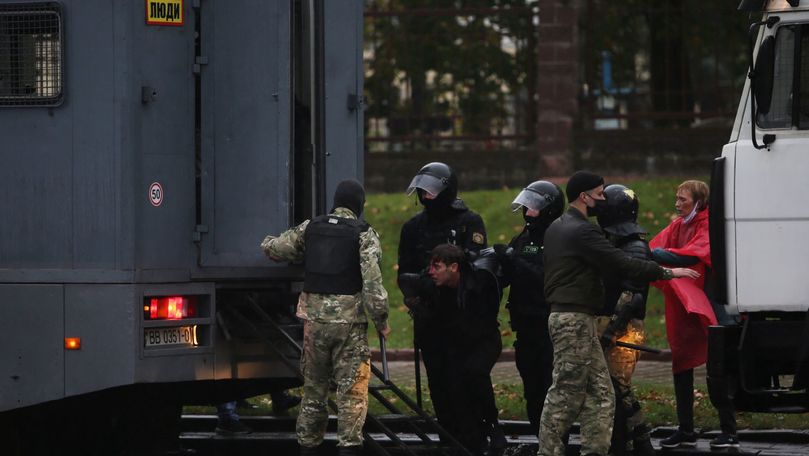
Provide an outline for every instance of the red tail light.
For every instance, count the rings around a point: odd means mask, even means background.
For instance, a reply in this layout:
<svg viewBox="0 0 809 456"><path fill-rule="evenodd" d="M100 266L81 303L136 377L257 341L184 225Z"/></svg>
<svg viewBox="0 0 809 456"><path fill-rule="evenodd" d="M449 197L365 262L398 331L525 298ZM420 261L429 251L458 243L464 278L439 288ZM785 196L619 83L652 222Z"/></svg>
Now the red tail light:
<svg viewBox="0 0 809 456"><path fill-rule="evenodd" d="M176 320L186 318L193 318L197 316L197 300L195 296L168 296L164 297L149 297L145 298L144 309L144 318L147 320Z"/></svg>

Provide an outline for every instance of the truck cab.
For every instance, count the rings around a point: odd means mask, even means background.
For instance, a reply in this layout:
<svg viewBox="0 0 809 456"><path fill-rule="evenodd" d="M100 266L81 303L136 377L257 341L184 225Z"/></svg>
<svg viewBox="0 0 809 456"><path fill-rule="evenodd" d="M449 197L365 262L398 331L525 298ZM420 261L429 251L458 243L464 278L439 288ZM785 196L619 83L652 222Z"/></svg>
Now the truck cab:
<svg viewBox="0 0 809 456"><path fill-rule="evenodd" d="M755 21L750 28L750 72L741 97L730 139L714 163L711 179L711 237L713 273L716 284L714 300L721 325L709 328L708 387L714 404L732 400L737 410L764 412L807 412L809 408L809 271L806 264L809 257L809 208L806 170L809 166L809 1L805 0L742 1L738 9L749 12Z"/></svg>

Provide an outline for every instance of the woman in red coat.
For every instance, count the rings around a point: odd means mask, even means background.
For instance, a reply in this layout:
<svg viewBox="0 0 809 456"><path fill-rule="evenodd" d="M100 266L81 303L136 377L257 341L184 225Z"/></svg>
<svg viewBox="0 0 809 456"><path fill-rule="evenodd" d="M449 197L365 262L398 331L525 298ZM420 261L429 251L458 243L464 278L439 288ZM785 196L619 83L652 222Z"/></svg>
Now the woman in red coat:
<svg viewBox="0 0 809 456"><path fill-rule="evenodd" d="M653 283L664 293L667 337L672 353L672 362L679 429L675 434L661 442L662 447L696 446L696 436L694 432L693 399L694 368L705 363L707 359L707 337L709 325L715 325L717 321L710 302L703 291L706 272L711 266L708 223L708 186L702 181L688 180L678 186L675 207L679 217L650 241L653 259L659 263L674 267L689 267L701 273L698 279L684 278Z"/></svg>

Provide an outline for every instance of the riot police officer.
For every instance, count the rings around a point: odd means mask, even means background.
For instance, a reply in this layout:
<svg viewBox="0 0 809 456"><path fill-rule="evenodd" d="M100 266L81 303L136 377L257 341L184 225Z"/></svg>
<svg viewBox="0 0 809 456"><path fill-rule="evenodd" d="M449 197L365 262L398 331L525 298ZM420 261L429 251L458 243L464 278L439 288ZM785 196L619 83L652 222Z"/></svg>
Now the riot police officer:
<svg viewBox="0 0 809 456"><path fill-rule="evenodd" d="M407 188L407 195L416 193L424 209L402 225L398 254L398 274L420 273L426 270L429 264L432 249L440 244L453 244L466 251L478 251L486 246L486 232L482 218L476 213L467 208L461 199L457 198L458 182L456 174L447 164L435 162L422 166ZM452 407L449 399L452 373L449 368L447 345L443 325L431 303L417 298L408 298L404 301L408 306L414 322L414 346L423 358L436 417L443 426L453 433Z"/></svg>
<svg viewBox="0 0 809 456"><path fill-rule="evenodd" d="M605 289L605 304L598 317L599 329L603 330L602 343L605 347L605 354L616 397L616 406L610 455L625 455L650 456L655 454L650 441L650 429L644 419L639 401L631 390L631 377L640 354L635 350L614 346L615 340L641 345L645 341L644 322L649 284L642 280L634 280L615 274L608 274L603 278ZM651 253L644 237L646 231L636 223L640 203L634 191L622 185L612 184L604 188L607 204L605 208L597 217L598 222L610 241L629 256L646 260L651 259Z"/></svg>
<svg viewBox="0 0 809 456"><path fill-rule="evenodd" d="M545 302L544 291L543 243L545 231L549 225L561 215L564 209L564 196L560 188L551 182L540 180L532 183L520 192L512 203L512 211L522 210L525 226L521 233L513 238L506 249L504 245L494 245L507 280L510 285L507 307L510 313L511 327L516 336L514 344L516 364L523 383L527 412L533 433L538 435L541 412L547 391L552 383L553 351L548 329L549 308Z"/></svg>

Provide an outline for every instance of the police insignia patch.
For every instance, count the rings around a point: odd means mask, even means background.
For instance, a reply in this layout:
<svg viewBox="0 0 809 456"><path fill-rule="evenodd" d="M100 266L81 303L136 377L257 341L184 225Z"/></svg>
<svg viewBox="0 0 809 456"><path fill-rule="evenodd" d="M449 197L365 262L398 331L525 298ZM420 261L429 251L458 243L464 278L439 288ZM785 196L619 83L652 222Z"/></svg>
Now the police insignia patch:
<svg viewBox="0 0 809 456"><path fill-rule="evenodd" d="M472 241L477 244L482 245L484 244L484 238L483 234L476 232L472 234Z"/></svg>

